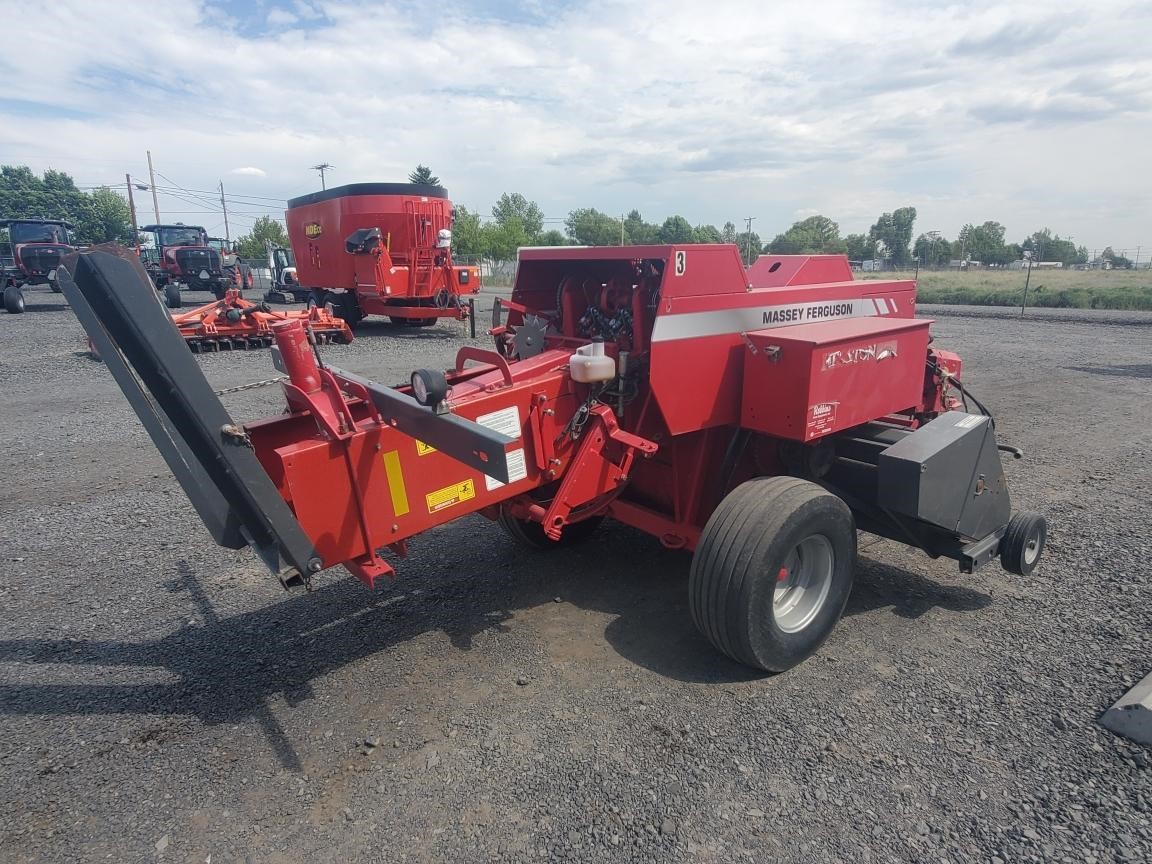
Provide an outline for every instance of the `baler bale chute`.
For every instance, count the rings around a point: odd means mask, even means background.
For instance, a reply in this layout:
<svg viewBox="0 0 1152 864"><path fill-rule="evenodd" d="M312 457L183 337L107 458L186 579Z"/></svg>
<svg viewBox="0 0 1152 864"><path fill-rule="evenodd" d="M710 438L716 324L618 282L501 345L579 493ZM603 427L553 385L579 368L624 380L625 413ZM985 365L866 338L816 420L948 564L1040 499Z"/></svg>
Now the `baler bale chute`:
<svg viewBox="0 0 1152 864"><path fill-rule="evenodd" d="M243 299L240 289L228 289L224 297L194 309L172 313L172 320L181 335L192 350L197 353L225 350L269 347L274 343L273 326L288 321L298 321L307 328L314 341L320 344L346 344L352 342L353 334L347 322L333 315L330 308L312 307L307 310L289 311L275 310L265 302L254 302Z"/></svg>
<svg viewBox="0 0 1152 864"><path fill-rule="evenodd" d="M296 264L294 295L307 290L314 305L332 304L336 314L355 327L365 315L383 315L397 326L430 326L441 318L466 319L472 307L467 300L480 291L479 267L454 262L452 244L453 207L445 189L436 185L401 183L360 183L329 189L289 200L285 220Z"/></svg>
<svg viewBox="0 0 1152 864"><path fill-rule="evenodd" d="M967 412L960 357L929 344L929 321L915 319L915 283L909 280L855 281L843 256L766 256L746 271L734 245L523 250L511 299L494 311L494 348L462 347L450 371L415 369L407 386L389 387L323 363L298 321L273 326L288 412L240 426L229 416L172 330L151 324L160 307L135 301L149 289L137 267L97 251L72 259L64 287L90 335L118 360L110 366L218 543L234 548L250 544L285 585L306 584L321 570L341 564L368 585L395 574L386 550L403 558L412 536L476 511L498 522L519 542L539 549L595 540L596 527L607 516L654 535L667 547L692 551L688 603L695 623L718 650L753 668L783 671L819 648L840 617L852 586L859 528L957 561L967 573L997 557L1011 573L1035 569L1047 537L1043 516L1012 511L992 418ZM125 360L152 395L145 398Z"/></svg>

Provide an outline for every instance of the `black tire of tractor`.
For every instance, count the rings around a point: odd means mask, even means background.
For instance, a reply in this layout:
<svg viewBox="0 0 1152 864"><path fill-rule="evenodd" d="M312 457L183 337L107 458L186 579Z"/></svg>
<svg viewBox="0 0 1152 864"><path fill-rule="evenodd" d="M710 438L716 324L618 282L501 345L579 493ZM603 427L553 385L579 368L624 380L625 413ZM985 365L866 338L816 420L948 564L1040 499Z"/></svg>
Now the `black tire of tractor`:
<svg viewBox="0 0 1152 864"><path fill-rule="evenodd" d="M57 294L62 293L62 289L58 281L53 280L48 283L52 292Z"/></svg>
<svg viewBox="0 0 1152 864"><path fill-rule="evenodd" d="M1047 523L1044 516L1036 512L1023 511L1012 516L1000 544L1000 559L1003 569L1010 573L1025 576L1031 575L1036 568L1046 545L1047 531Z"/></svg>
<svg viewBox="0 0 1152 864"><path fill-rule="evenodd" d="M210 289L216 300L224 300L226 293L226 288L218 283L213 283Z"/></svg>
<svg viewBox="0 0 1152 864"><path fill-rule="evenodd" d="M182 308L182 296L178 285L170 283L164 286L163 291L165 304L168 309L177 309Z"/></svg>
<svg viewBox="0 0 1152 864"><path fill-rule="evenodd" d="M857 550L855 519L844 501L808 480L779 476L756 479L743 483L726 496L708 520L692 560L689 583L689 605L696 627L716 648L741 664L768 672L782 672L805 660L823 644L841 617L852 588ZM813 542L830 553L823 586L813 589L811 617L790 631L781 627L774 601L779 582L791 561L794 569L805 567L802 557L796 557L802 543Z"/></svg>
<svg viewBox="0 0 1152 864"><path fill-rule="evenodd" d="M520 519L508 513L506 509L501 506L497 520L500 525L512 539L522 546L536 550L547 550L567 547L579 544L589 539L602 524L604 517L596 515L564 527L560 540L553 540L545 534L542 525L533 521Z"/></svg>
<svg viewBox="0 0 1152 864"><path fill-rule="evenodd" d="M5 288L3 294L3 301L4 307L9 314L22 314L25 310L25 301L23 293L18 285L10 285Z"/></svg>
<svg viewBox="0 0 1152 864"><path fill-rule="evenodd" d="M351 292L344 292L339 298L332 298L334 314L345 321L350 329L354 329L362 320L364 316L355 294ZM335 303L336 299L340 301Z"/></svg>

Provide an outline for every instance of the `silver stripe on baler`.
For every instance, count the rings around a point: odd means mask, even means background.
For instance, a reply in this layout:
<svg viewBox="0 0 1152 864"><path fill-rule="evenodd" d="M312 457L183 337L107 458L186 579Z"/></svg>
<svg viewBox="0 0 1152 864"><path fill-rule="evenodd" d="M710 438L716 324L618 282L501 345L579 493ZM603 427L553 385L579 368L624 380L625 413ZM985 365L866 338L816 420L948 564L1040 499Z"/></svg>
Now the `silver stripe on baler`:
<svg viewBox="0 0 1152 864"><path fill-rule="evenodd" d="M884 298L851 298L851 299L740 308L689 313L659 314L654 325L651 342L658 342L743 333L771 327L790 326L823 321L891 314ZM852 309L849 314L809 317L812 309L850 303ZM772 322L771 318L795 309L801 310L800 320Z"/></svg>

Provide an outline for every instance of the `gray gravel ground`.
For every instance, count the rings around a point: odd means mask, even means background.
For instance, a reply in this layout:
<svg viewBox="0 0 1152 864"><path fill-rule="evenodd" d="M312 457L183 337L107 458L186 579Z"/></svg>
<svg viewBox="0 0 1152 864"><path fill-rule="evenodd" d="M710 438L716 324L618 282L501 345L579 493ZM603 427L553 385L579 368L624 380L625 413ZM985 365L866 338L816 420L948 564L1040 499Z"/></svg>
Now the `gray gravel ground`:
<svg viewBox="0 0 1152 864"><path fill-rule="evenodd" d="M1061 323L942 317L936 341L965 355L968 383L998 415L1002 439L1027 450L1028 460L1007 466L1018 506L1046 512L1052 525L1048 559L1032 578L1011 578L994 565L971 577L886 541L864 548L847 616L818 655L785 675L758 677L718 656L692 628L685 597L689 559L626 527L610 526L584 547L548 555L524 554L483 518L470 517L417 539L395 583L372 593L341 572L328 572L311 594L285 594L250 554L215 548L102 366L84 357L80 327L57 295L33 293L24 316L0 315L0 392L7 453L0 467L0 602L0 861L230 862L563 860L668 861L1144 862L1152 859L1150 754L1096 727L1095 717L1152 666L1148 642L1152 593L1147 491L1152 483L1152 330L1086 312ZM366 323L353 345L327 349L333 362L393 383L417 365L448 365L462 338L459 323L406 334ZM202 369L218 388L271 377L266 351L201 357ZM276 387L226 397L241 420L281 410Z"/></svg>

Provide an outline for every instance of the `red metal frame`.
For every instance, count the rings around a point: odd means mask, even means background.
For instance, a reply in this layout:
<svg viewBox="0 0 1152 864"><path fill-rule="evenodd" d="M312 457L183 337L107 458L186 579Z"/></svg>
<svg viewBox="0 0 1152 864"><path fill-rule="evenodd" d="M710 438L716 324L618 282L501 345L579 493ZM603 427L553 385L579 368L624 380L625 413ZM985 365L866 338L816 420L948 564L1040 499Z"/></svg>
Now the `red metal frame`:
<svg viewBox="0 0 1152 864"><path fill-rule="evenodd" d="M405 555L409 538L473 511L494 517L502 506L517 518L537 521L549 537L560 538L565 526L602 512L654 535L670 548L694 548L709 515L727 491L749 477L782 473L780 442L812 440L811 427L776 423L773 404L795 411L835 398L845 405L840 422L820 429L820 436L879 417L914 427L955 400L949 377L959 374L959 357L927 348L927 322L914 321L915 283L905 280L854 282L842 257L766 256L746 272L733 246L714 246L523 250L506 323L492 331L497 349L462 348L446 376L451 389L444 410L508 435L509 484L502 484L401 432L358 382L318 365L300 323L273 327L291 381L284 384L290 413L246 426L254 451L328 567L341 562L366 583L393 572L381 549ZM604 386L574 381L567 366L575 350L602 336L606 355L626 366L626 374ZM550 322L538 353L519 358L513 336L531 315ZM764 352L775 348L780 366L773 372ZM894 343L895 355L881 357L876 344ZM827 359L836 350L852 357L851 363Z"/></svg>
<svg viewBox="0 0 1152 864"><path fill-rule="evenodd" d="M306 326L317 342L351 343L353 335L347 323L322 307L312 307L307 310L289 311L272 310L266 303L254 303L243 298L239 288L227 289L223 298L193 309L173 314L171 319L186 341L200 349L215 350L221 347L246 347L250 345L270 345L273 340L273 326L282 323L293 323L301 327Z"/></svg>

